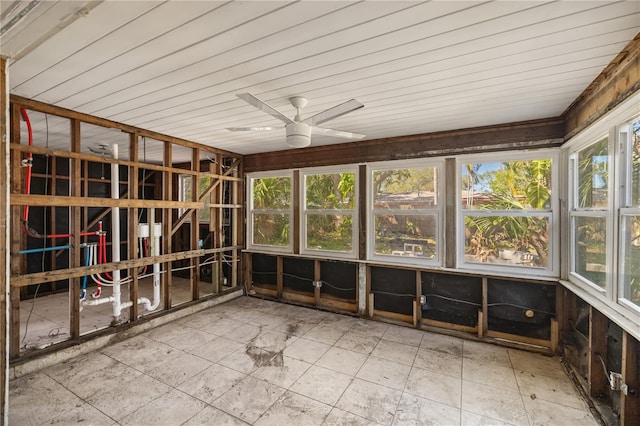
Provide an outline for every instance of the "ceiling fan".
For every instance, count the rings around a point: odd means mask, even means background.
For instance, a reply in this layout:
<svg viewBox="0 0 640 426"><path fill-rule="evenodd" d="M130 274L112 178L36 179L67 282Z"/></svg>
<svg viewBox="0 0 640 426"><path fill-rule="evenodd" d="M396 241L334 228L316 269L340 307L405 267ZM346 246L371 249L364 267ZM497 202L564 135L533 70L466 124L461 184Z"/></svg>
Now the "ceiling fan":
<svg viewBox="0 0 640 426"><path fill-rule="evenodd" d="M312 133L332 136L349 139L361 139L366 135L320 127L318 126L323 123L348 113L364 107L364 105L354 99L348 101L333 107L303 120L301 114L303 109L308 102L306 98L298 96L292 97L289 100L296 109L296 115L292 120L277 110L255 96L249 93L236 94L236 96L264 112L280 120L285 123L286 135L286 142L290 147L297 148L305 147L310 145ZM274 127L232 127L226 129L230 131L263 131L274 130Z"/></svg>

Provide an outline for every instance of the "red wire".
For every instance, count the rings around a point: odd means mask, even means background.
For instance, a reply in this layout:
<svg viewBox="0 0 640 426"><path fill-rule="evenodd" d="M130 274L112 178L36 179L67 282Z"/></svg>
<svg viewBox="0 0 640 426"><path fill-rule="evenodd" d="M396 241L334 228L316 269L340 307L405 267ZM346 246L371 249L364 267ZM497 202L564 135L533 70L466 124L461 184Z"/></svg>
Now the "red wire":
<svg viewBox="0 0 640 426"><path fill-rule="evenodd" d="M74 234L53 234L44 236L33 232L28 228L29 205L25 205L23 208L23 229L28 235L34 238L47 238L51 239L66 238L72 237ZM31 186L32 168L33 154L28 151L27 156L29 161L27 167L26 174L25 191L26 195L30 195ZM27 112L25 108L21 108L20 111L22 116L26 123L28 132L28 145L33 147L33 132L31 123ZM88 235L96 234L94 233L89 233Z"/></svg>

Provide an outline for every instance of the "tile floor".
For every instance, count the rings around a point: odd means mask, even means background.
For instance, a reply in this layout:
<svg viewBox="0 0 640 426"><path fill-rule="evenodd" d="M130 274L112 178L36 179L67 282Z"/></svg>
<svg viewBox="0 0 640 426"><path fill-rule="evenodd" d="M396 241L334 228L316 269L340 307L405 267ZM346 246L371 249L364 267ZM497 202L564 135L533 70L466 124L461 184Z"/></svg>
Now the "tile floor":
<svg viewBox="0 0 640 426"><path fill-rule="evenodd" d="M94 352L12 381L10 385L10 425L62 424L129 425L375 425L432 424L455 425L598 425L564 371L559 359L397 326L247 297L241 297Z"/></svg>
<svg viewBox="0 0 640 426"><path fill-rule="evenodd" d="M69 339L69 295L67 291L38 297L35 300L31 297L20 302L21 350L26 351L42 348ZM113 318L111 303L102 305L85 307L80 314L80 333L84 334L96 331L110 326ZM174 275L172 289L172 306L178 305L191 300L191 293L189 280ZM153 298L152 278L150 277L139 281L139 297ZM213 293L213 287L211 283L199 282L199 295L203 297ZM129 290L128 285L122 285L122 301L128 300ZM104 287L102 296L111 296L111 288ZM130 309L123 309L121 318L128 318ZM95 287L89 287L88 293L95 291ZM145 311L140 315L147 315Z"/></svg>

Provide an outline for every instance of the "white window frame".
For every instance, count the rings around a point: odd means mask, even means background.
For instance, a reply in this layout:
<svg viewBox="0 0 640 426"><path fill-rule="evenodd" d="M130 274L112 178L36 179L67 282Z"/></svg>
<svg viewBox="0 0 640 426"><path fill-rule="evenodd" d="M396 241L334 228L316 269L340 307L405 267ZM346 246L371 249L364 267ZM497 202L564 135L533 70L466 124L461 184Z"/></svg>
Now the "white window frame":
<svg viewBox="0 0 640 426"><path fill-rule="evenodd" d="M416 265L435 267L441 267L445 252L443 235L444 225L444 167L445 161L443 157L436 159L400 160L371 163L367 165L367 251L367 259L384 263L393 264ZM434 215L436 219L436 255L434 259L406 256L375 254L375 222L376 214L388 213L395 215L409 215L413 216L422 215ZM437 202L436 207L428 209L405 210L399 209L375 209L374 202L373 173L379 171L418 168L432 168L436 168L437 178L437 183L435 187Z"/></svg>
<svg viewBox="0 0 640 426"><path fill-rule="evenodd" d="M620 261L623 227L620 222L621 214L634 210L627 210L624 203L626 192L627 171L623 165L623 159L625 144L621 130L635 118L639 117L640 109L640 92L636 92L622 103L565 143L562 148L567 153L567 157L593 142L597 141L603 135L609 134L609 140L613 145L610 152L612 159L610 166L610 202L607 217L611 224L609 225L611 230L607 250L612 259L611 264L616 266L611 268L611 285L604 292L574 275L569 273L566 279L561 282L578 296L610 318L636 338L640 338L640 332L638 328L640 321L640 309L629 301L621 297L623 284L619 277L621 270ZM567 237L565 252L573 256L572 242ZM567 215L566 226L570 226L569 214ZM575 190L570 183L569 193ZM571 177L569 171L566 176Z"/></svg>
<svg viewBox="0 0 640 426"><path fill-rule="evenodd" d="M613 253L612 249L606 250L605 263L605 288L600 287L575 271L576 260L575 243L578 237L575 233L574 221L578 218L587 217L605 218L606 226L606 248L612 248L614 236L613 229L614 221L610 214L614 202L613 198L614 194L613 188L615 179L614 174L614 155L615 135L606 132L600 134L593 138L575 146L568 156L569 165L568 190L568 215L569 221L568 226L570 243L568 250L570 262L568 266L569 276L582 284L590 287L592 292L604 294L611 293L613 282ZM607 191L607 208L584 207L579 207L578 181L579 177L578 162L579 153L604 139L608 139L608 161L609 175Z"/></svg>
<svg viewBox="0 0 640 426"><path fill-rule="evenodd" d="M618 139L617 146L619 150L618 154L619 162L619 167L618 174L620 180L618 185L619 191L619 198L618 203L619 207L617 217L618 223L617 242L619 257L617 275L618 280L616 288L617 292L616 298L617 302L633 312L637 315L640 315L640 307L624 297L624 289L623 270L625 255L624 237L626 232L625 223L626 216L640 216L640 205L636 206L632 206L632 189L631 180L632 178L631 169L633 142L631 125L635 122L640 121L640 114L637 114L616 127L616 132Z"/></svg>
<svg viewBox="0 0 640 426"><path fill-rule="evenodd" d="M293 253L293 245L294 231L293 227L294 195L293 191L295 186L294 179L293 170L279 170L275 171L250 173L246 174L246 181L248 208L246 224L247 246L249 250L264 252L289 254ZM288 209L258 209L254 208L253 186L254 180L265 178L276 178L274 177L289 178L291 183L290 205ZM253 220L254 214L284 214L289 216L289 240L287 246L279 246L260 244L254 243Z"/></svg>
<svg viewBox="0 0 640 426"><path fill-rule="evenodd" d="M492 153L489 157L487 153L464 155L456 157L456 190L457 224L456 234L457 268L463 271L487 273L499 276L539 278L559 278L560 255L559 244L560 239L559 176L559 149L541 149L539 150ZM475 210L463 209L461 196L462 192L462 165L470 163L497 163L513 161L539 160L540 159L552 159L551 182L551 204L549 210ZM478 263L465 261L465 216L511 216L548 217L549 231L548 254L548 264L547 268L540 267L509 265L490 263Z"/></svg>
<svg viewBox="0 0 640 426"><path fill-rule="evenodd" d="M356 163L351 165L324 167L300 169L299 174L300 224L300 253L310 255L321 255L331 258L341 258L354 259L358 257L359 239L358 241L359 219L359 167ZM310 175L329 174L339 174L343 173L354 173L354 209L306 209L306 177ZM352 224L351 247L351 251L339 251L307 248L307 214L321 214L334 215L341 214L350 214L352 217Z"/></svg>

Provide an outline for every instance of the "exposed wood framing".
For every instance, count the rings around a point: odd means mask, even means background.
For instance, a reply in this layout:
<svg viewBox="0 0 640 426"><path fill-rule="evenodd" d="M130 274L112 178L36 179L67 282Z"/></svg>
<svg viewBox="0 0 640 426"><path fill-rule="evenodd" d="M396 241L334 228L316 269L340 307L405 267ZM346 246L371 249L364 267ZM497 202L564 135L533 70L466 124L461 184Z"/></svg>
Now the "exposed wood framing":
<svg viewBox="0 0 640 426"><path fill-rule="evenodd" d="M8 62L5 57L0 56L0 270L3 271L0 280L0 424L8 424L8 393L9 331L9 249L9 178L9 129L10 125L9 102Z"/></svg>
<svg viewBox="0 0 640 426"><path fill-rule="evenodd" d="M590 307L589 324L589 338L588 381L589 391L590 395L596 397L605 395L609 386L607 374L604 370L602 363L607 361L607 337L608 321L607 317L592 307Z"/></svg>
<svg viewBox="0 0 640 426"><path fill-rule="evenodd" d="M149 137L163 142L167 142L191 148L202 148L203 145L187 140L170 136L106 119L101 118L60 107L40 102L35 100L14 95L10 95L10 99L12 103L16 103L31 110L60 116L78 120L104 127L118 129L125 132L132 133L136 133L142 137ZM206 147L207 151L232 157L237 157L238 155L232 152L211 147Z"/></svg>
<svg viewBox="0 0 640 426"><path fill-rule="evenodd" d="M621 426L628 426L637 425L640 418L640 368L639 364L640 358L640 343L627 333L623 331L622 350L622 381L627 387L626 392L622 391L620 406L621 404L620 423Z"/></svg>
<svg viewBox="0 0 640 426"><path fill-rule="evenodd" d="M566 139L571 138L597 120L640 89L640 32L626 46L567 109L563 114L565 121L565 131Z"/></svg>
<svg viewBox="0 0 640 426"><path fill-rule="evenodd" d="M484 152L531 148L558 147L564 140L564 121L559 118L545 119L500 125L408 136L404 136L352 143L346 143L323 146L248 155L244 157L244 169L246 173L260 171L356 163L460 154L480 151Z"/></svg>
<svg viewBox="0 0 640 426"><path fill-rule="evenodd" d="M74 277L69 279L69 313L70 335L71 339L78 339L80 336L80 277ZM81 220L81 208L73 205L70 209L70 232L74 235L73 242L73 246L70 252L70 268L76 268L80 267L81 252L80 247L81 239L80 234L82 225ZM76 197L82 197L81 190L82 185L81 172L81 162L78 158L71 161L71 196ZM71 134L71 148L73 152L80 152L81 140L80 123L77 119L70 120Z"/></svg>
<svg viewBox="0 0 640 426"><path fill-rule="evenodd" d="M224 211L242 211L242 200L239 193L243 180L241 173L242 159L240 155L82 114L16 97L11 97L11 140L2 140L11 154L10 173L12 178L8 205L11 209L11 243L2 247L13 254L9 277L11 291L10 358L20 357L21 342L19 312L21 290L27 294L27 287L66 281L69 285L70 339L72 343L80 341L80 283L83 276L126 269L132 279L129 289L129 299L138 300L138 269L160 263L165 272L162 276L162 309L170 309L172 302L172 268L174 262L183 262L192 266L189 283L192 301L211 296L198 293L199 267L202 257L214 256L217 260L217 282L221 282L223 252L227 253L233 265L231 273L233 285L237 284L242 246L232 246L242 240L242 230L226 230L222 221ZM69 209L70 219L68 230L56 228L56 232L73 234L69 239L70 249L52 251L47 258L51 257L51 263L44 272L28 273L25 260L30 254L18 254L26 248L27 239L22 229L22 212L25 205L50 208L51 215L44 229L55 229L55 208ZM127 246L125 259L118 261L86 267L83 262L80 233L92 231L117 206L127 217L126 225L128 238L120 243ZM20 107L68 119L71 127L70 151L56 150L20 143ZM128 156L115 160L109 157L81 153L85 142L80 131L82 123L118 129L128 134ZM145 208L149 219L149 209L155 209L155 223L162 222L162 254L158 256L144 256L138 249L138 218ZM116 164L125 169L127 178L120 181L120 199L114 199L107 195L90 194L93 189L110 181L89 176L94 165ZM40 169L31 176L47 181L50 191L24 194L24 170L20 162L30 154L47 158L51 163L45 174ZM211 184L205 195L194 191L192 200L177 201L177 188L173 182L181 174L191 175L197 191L199 178L211 178ZM138 156L139 138L147 136L159 141L164 145L162 165L140 163ZM198 208L208 208L217 213L219 220L209 233L213 248L203 249L198 248L199 232L197 212ZM188 209L191 220L190 242L184 247L172 244L172 230L181 226L175 222L177 209ZM192 162L178 168L172 161L172 152L177 147L192 149ZM200 152L214 154L218 164L217 169L200 170ZM56 270L56 259L63 254L71 256L69 266ZM135 303L129 310L129 322L138 320L140 306ZM241 226L242 219L236 214L228 227ZM61 188L70 187L69 193L60 196L56 184L59 180ZM56 167L60 159L69 160L70 168ZM211 193L217 194L214 204L202 201ZM150 187L154 188L154 196L140 197ZM231 168L222 171L221 164L231 164ZM92 211L89 216L89 208L100 208L97 215ZM145 170L144 178L140 177L140 170Z"/></svg>
<svg viewBox="0 0 640 426"><path fill-rule="evenodd" d="M129 158L135 165L129 169L129 184L126 193L128 198L134 200L139 198L139 168L137 167L138 155L138 142L139 138L136 133L131 133L129 140ZM139 209L135 207L130 210L128 217L130 241L134 242L128 244L129 254L129 259L134 259L139 256L142 257L143 253L138 253L138 244L135 243L138 241L138 221ZM132 279L129 289L129 299L133 301L138 301L138 272L137 268L130 268L129 273ZM138 317L138 312L139 308L138 303L133 303L129 310L129 321L135 321Z"/></svg>

